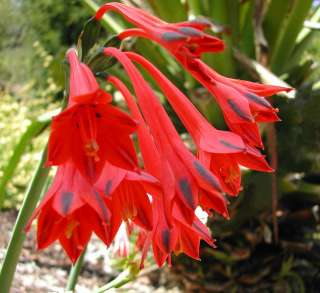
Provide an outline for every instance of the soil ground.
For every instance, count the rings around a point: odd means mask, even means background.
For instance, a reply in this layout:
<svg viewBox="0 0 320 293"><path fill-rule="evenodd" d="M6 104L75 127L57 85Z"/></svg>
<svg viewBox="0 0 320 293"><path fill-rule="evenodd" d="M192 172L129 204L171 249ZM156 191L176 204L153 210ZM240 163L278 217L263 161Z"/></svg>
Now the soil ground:
<svg viewBox="0 0 320 293"><path fill-rule="evenodd" d="M37 251L35 241L36 237L34 228L27 235L15 276L11 293L44 293L51 292L60 293L64 292L70 267L70 262L58 243L53 245L42 251ZM106 247L98 239L93 238L88 247L83 267L76 289L76 293L92 293L93 289L102 286L115 277L118 273L111 268ZM180 292L177 288L169 289L164 288L161 284L161 273L157 270L149 274L139 277L136 280L112 292L137 292L146 293L150 292L157 293L167 292L176 293ZM16 217L17 211L3 211L0 216L0 261L2 261ZM156 281L157 286L153 285Z"/></svg>

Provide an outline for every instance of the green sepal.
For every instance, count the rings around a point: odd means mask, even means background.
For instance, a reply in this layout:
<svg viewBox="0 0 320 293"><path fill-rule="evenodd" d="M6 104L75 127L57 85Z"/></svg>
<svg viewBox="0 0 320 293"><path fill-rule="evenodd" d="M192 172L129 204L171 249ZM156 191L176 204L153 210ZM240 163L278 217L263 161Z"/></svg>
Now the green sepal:
<svg viewBox="0 0 320 293"><path fill-rule="evenodd" d="M100 36L102 27L99 21L98 21L93 17L92 17L85 23L82 31L80 34L78 41L78 52L81 52L81 58L82 60L86 57L89 52L89 51L95 44L98 40Z"/></svg>
<svg viewBox="0 0 320 293"><path fill-rule="evenodd" d="M120 48L121 44L121 40L116 36L111 36L103 46L98 49L96 49L94 54L91 55L91 57L88 62L89 67L90 67L95 74L100 73L98 72L103 72L112 67L117 62L115 58L106 56L103 53L103 48L106 47L113 47Z"/></svg>

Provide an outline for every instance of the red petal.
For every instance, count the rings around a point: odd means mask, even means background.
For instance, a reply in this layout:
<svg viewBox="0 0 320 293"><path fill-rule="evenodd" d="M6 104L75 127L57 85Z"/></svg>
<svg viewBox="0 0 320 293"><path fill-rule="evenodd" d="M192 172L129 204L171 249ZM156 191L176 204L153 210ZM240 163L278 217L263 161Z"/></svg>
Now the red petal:
<svg viewBox="0 0 320 293"><path fill-rule="evenodd" d="M64 231L66 227L67 223L66 219L60 216L49 206L41 210L38 218L37 235L37 239L38 249L43 249L49 246L53 242L59 238Z"/></svg>
<svg viewBox="0 0 320 293"><path fill-rule="evenodd" d="M272 172L273 170L269 165L265 159L263 155L261 155L260 151L256 150L256 149L249 146L247 146L247 152L245 153L237 154L235 155L236 159L240 165L244 166L253 170L255 170L265 172Z"/></svg>
<svg viewBox="0 0 320 293"><path fill-rule="evenodd" d="M268 85L242 80L234 79L230 79L228 80L238 84L239 84L245 87L250 91L262 97L268 97L283 91L288 92L289 92L294 89L291 88L279 86Z"/></svg>
<svg viewBox="0 0 320 293"><path fill-rule="evenodd" d="M79 101L84 101L92 98L93 95L99 90L99 86L90 69L84 64L79 61L77 54L75 49L71 49L67 52L67 56L70 66L70 76L69 93L70 91L69 98L69 104Z"/></svg>

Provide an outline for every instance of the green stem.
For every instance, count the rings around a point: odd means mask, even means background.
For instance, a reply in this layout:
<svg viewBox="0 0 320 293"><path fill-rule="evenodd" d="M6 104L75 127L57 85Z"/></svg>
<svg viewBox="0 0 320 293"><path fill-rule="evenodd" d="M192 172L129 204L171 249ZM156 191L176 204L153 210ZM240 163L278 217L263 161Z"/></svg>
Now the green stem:
<svg viewBox="0 0 320 293"><path fill-rule="evenodd" d="M78 278L80 274L83 263L86 250L84 250L81 255L77 261L75 265L72 266L70 271L66 288L67 291L74 291L75 287L77 283Z"/></svg>
<svg viewBox="0 0 320 293"><path fill-rule="evenodd" d="M22 250L23 242L26 236L24 229L30 217L36 206L38 201L46 182L49 172L49 168L44 168L44 164L46 159L47 153L47 148L44 149L41 159L30 184L28 188L14 227L12 236L9 243L1 269L0 274L1 293L9 293L12 282L21 251Z"/></svg>
<svg viewBox="0 0 320 293"><path fill-rule="evenodd" d="M122 272L113 280L108 283L102 287L98 288L95 292L96 293L103 293L113 288L119 288L124 285L130 282L136 278L137 274L137 272L136 271L133 275L130 268Z"/></svg>
<svg viewBox="0 0 320 293"><path fill-rule="evenodd" d="M119 274L116 278L105 285L95 290L94 293L103 293L111 289L115 288L119 288L135 279L139 277L145 276L152 272L156 270L158 270L158 266L156 265L150 267L142 270L140 272L138 267L134 265L133 265L131 266L130 266L125 270Z"/></svg>

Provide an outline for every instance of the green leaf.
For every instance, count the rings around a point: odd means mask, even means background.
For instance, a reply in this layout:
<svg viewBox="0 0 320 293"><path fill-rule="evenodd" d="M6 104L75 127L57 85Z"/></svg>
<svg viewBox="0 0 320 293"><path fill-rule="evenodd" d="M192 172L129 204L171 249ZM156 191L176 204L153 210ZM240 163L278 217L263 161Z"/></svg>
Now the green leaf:
<svg viewBox="0 0 320 293"><path fill-rule="evenodd" d="M303 55L306 51L319 32L308 28L303 28L305 29L302 29L297 38L296 44L294 50L291 55L290 59L290 63L288 63L285 69L288 70L292 69L292 67L296 66L300 61ZM311 18L310 21L317 22L320 20L320 6L319 6Z"/></svg>
<svg viewBox="0 0 320 293"><path fill-rule="evenodd" d="M312 0L296 0L292 6L290 11L281 26L277 33L278 35L274 47L271 52L271 58L270 65L274 73L280 74L284 72L285 65L290 61L291 62L290 56L294 49L295 43L299 33L303 29L303 25L304 21L308 15L312 4Z"/></svg>
<svg viewBox="0 0 320 293"><path fill-rule="evenodd" d="M25 132L21 137L18 143L14 149L13 153L6 166L3 171L3 175L0 182L0 208L2 207L5 197L6 186L11 179L27 147L30 143L34 137L35 137L47 127L49 126L52 116L57 114L58 111L52 111L54 112L49 112L41 116L36 120L31 123Z"/></svg>
<svg viewBox="0 0 320 293"><path fill-rule="evenodd" d="M292 4L293 0L272 0L270 4L267 12L265 17L264 26L264 31L266 39L267 39L270 50L273 51L273 49L277 40L280 36L279 31L283 28L282 24L284 23L288 13L289 13L291 9L293 9L290 4Z"/></svg>
<svg viewBox="0 0 320 293"><path fill-rule="evenodd" d="M251 58L255 58L255 42L254 33L253 22L252 20L254 16L254 6L252 1L246 1L241 5L240 9L239 22L239 26L241 38L240 39L239 48L243 53Z"/></svg>
<svg viewBox="0 0 320 293"><path fill-rule="evenodd" d="M203 15L204 9L203 5L203 1L193 0L188 0L189 8L189 14L190 16L194 16Z"/></svg>
<svg viewBox="0 0 320 293"><path fill-rule="evenodd" d="M230 76L234 76L235 71L235 67L233 58L232 53L232 37L225 34L222 37L226 45L225 51L213 54L212 53L204 55L204 59L208 64L216 69L219 73ZM210 16L214 21L221 25L229 27L232 29L235 24L239 20L238 15L235 21L230 19L236 16L238 12L238 6L230 1L222 0L209 1L209 12ZM232 9L236 9L237 13L230 14L230 6ZM235 31L235 35L237 34Z"/></svg>
<svg viewBox="0 0 320 293"><path fill-rule="evenodd" d="M187 16L187 13L185 7L180 0L163 0L159 1L155 0L149 0L147 1L152 8L155 13L162 19L169 22L177 22L186 20Z"/></svg>

